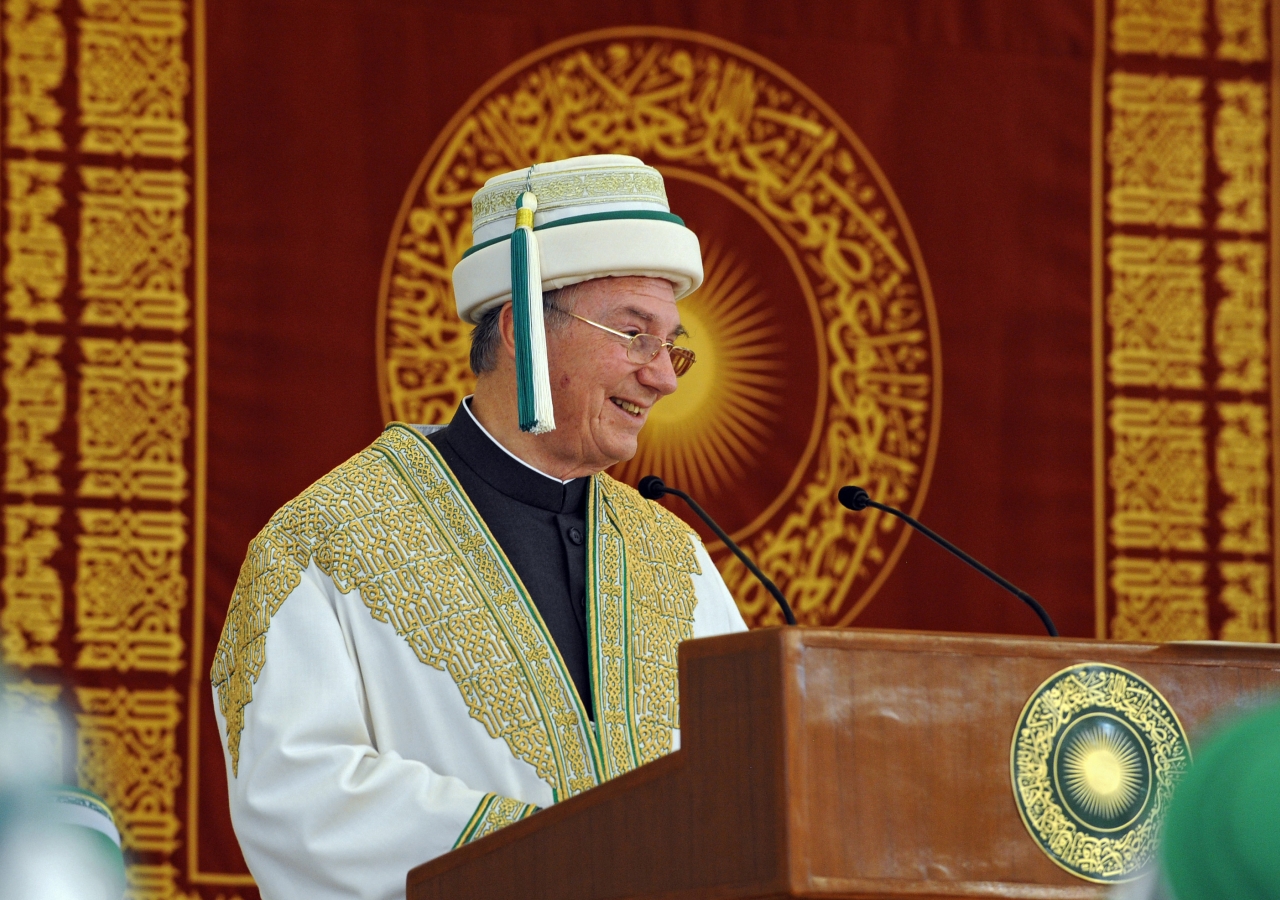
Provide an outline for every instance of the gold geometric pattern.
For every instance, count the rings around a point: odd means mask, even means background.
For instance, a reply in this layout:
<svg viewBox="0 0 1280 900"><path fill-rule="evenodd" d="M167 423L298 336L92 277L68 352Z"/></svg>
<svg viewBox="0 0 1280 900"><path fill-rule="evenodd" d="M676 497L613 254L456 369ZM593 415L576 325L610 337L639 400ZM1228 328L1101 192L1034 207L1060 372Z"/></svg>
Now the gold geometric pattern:
<svg viewBox="0 0 1280 900"><path fill-rule="evenodd" d="M1217 242L1216 250L1219 261L1216 278L1224 293L1214 311L1213 331L1214 351L1220 370L1216 384L1218 388L1248 392L1261 392L1268 389L1270 353L1267 341L1266 273L1267 249L1263 244L1251 241L1224 241Z"/></svg>
<svg viewBox="0 0 1280 900"><path fill-rule="evenodd" d="M58 472L62 457L51 438L63 428L66 412L66 375L58 359L64 339L57 336L21 333L5 336L3 385L7 396L4 412L6 428L5 449L4 490L29 498L37 494L55 495L63 492Z"/></svg>
<svg viewBox="0 0 1280 900"><path fill-rule="evenodd" d="M1194 227L1203 225L1202 203L1205 180L1205 128L1203 110L1204 78L1116 73L1111 76L1107 98L1112 115L1106 153L1111 169L1111 188L1106 196L1110 221L1115 223Z"/></svg>
<svg viewBox="0 0 1280 900"><path fill-rule="evenodd" d="M82 645L76 664L78 668L153 671L175 674L183 668L185 644L180 634L181 614L187 603L188 582L182 573L181 555L186 542L185 517L177 509L148 511L83 509L78 512L81 524L76 583L76 642Z"/></svg>
<svg viewBox="0 0 1280 900"><path fill-rule="evenodd" d="M6 505L3 512L4 542L4 575L0 587L5 602L0 614L0 657L6 664L20 668L60 665L60 657L55 643L61 631L64 599L62 582L49 560L62 544L56 530L62 514L61 508L37 506L28 502L20 505Z"/></svg>
<svg viewBox="0 0 1280 900"><path fill-rule="evenodd" d="M641 496L632 488L602 474L592 480L592 507L596 512L588 557L590 583L597 585L596 600L588 609L588 627L595 637L597 678L592 687L599 713L597 723L607 777L613 777L671 752L673 731L679 727L679 709L677 653L679 643L693 637L693 617L697 599L690 576L701 573L694 549L695 533L675 515Z"/></svg>
<svg viewBox="0 0 1280 900"><path fill-rule="evenodd" d="M1267 0L1214 0L1215 19L1221 38L1216 54L1217 58L1242 62L1256 62L1266 60L1268 55L1267 17L1268 6Z"/></svg>
<svg viewBox="0 0 1280 900"><path fill-rule="evenodd" d="M743 543L765 572L788 592L802 622L848 623L869 602L903 550L905 533L895 520L849 514L836 500L835 489L852 481L866 485L878 499L913 510L922 504L936 450L940 364L936 318L918 250L886 179L852 132L801 82L744 49L699 33L633 27L597 32L547 47L512 64L489 90L473 95L418 171L389 242L380 294L378 352L380 386L386 418L429 423L445 422L474 382L467 366L467 332L454 313L449 272L471 243L471 195L493 175L544 160L595 152L640 155L672 179L707 184L755 218L792 265L794 314L813 327L818 359L816 413L791 479L777 496L763 499ZM766 358L774 323L692 296L688 304L694 338L715 344L707 359L720 375L736 370L734 403L698 375L652 414L653 433L642 438L647 459L675 464L701 484L730 482L748 459L759 465L758 447L773 428L771 389L786 368L750 368ZM748 621L769 622L777 615L772 600L741 565L725 553L720 569ZM724 290L748 303L762 301L746 272L712 247L708 269ZM713 436L697 417L723 412L726 427ZM748 337L762 341L749 361L741 344ZM570 96L574 114L554 114ZM679 439L679 445L658 445L663 433ZM697 404L698 395L717 397L717 404Z"/></svg>
<svg viewBox="0 0 1280 900"><path fill-rule="evenodd" d="M1220 636L1223 641L1270 642L1272 634L1270 619L1271 606L1272 570L1268 564L1257 562L1224 562L1219 565L1222 583L1221 601L1229 613L1229 617L1222 627Z"/></svg>
<svg viewBox="0 0 1280 900"><path fill-rule="evenodd" d="M215 653L211 676L227 731L227 745L236 775L245 708L253 699L253 688L265 664L266 635L272 618L300 581L302 569L314 559L344 594L358 589L373 618L393 626L424 664L451 674L473 717L563 797L595 784L585 732L577 737L576 771L562 767L555 745L566 743L556 719L539 706L539 688L523 661L556 659L536 627L516 631L526 641L542 643L541 652L517 656L500 628L494 608L513 605L518 590L505 573L493 548L486 547L475 516L464 511L459 498L435 467L435 456L419 452L419 475L429 480L430 495L419 499L388 458L406 453L406 440L389 447L400 429L386 431L372 446L331 472L278 512L250 545ZM569 692L561 684L558 696L549 697L556 715L576 718ZM466 561L454 547L438 518L465 532L456 541L471 550ZM428 508L446 511L429 516Z"/></svg>
<svg viewBox="0 0 1280 900"><path fill-rule="evenodd" d="M1108 260L1112 273L1112 291L1107 300L1107 321L1112 331L1112 349L1107 361L1111 380L1117 385L1195 388L1203 387L1202 368L1205 356L1205 308L1202 265L1203 241L1118 235L1110 239Z"/></svg>
<svg viewBox="0 0 1280 900"><path fill-rule="evenodd" d="M4 0L4 66L7 83L5 145L28 151L65 149L60 130L64 112L52 94L62 84L66 69L67 47L65 30L57 13L61 0Z"/></svg>
<svg viewBox="0 0 1280 900"><path fill-rule="evenodd" d="M1156 0L1095 0L1095 13L1106 37L1094 50L1094 318L1094 360L1096 629L1098 636L1135 640L1270 639L1277 609L1274 578L1259 574L1276 567L1273 364L1275 268L1272 212L1275 123L1272 91L1278 73L1267 30L1280 10L1272 0L1224 0L1166 3Z"/></svg>
<svg viewBox="0 0 1280 900"><path fill-rule="evenodd" d="M169 863L153 864L128 864L126 871L127 897L131 900L200 900L200 894L194 891L187 893L180 891L177 882L179 870Z"/></svg>
<svg viewBox="0 0 1280 900"><path fill-rule="evenodd" d="M1202 640L1210 638L1208 590L1204 583L1207 567L1206 562L1191 560L1177 561L1120 557L1112 561L1110 585L1115 597L1115 613L1110 625L1110 636L1116 640L1139 641Z"/></svg>
<svg viewBox="0 0 1280 900"><path fill-rule="evenodd" d="M75 692L80 703L77 766L81 786L101 796L111 808L120 829L123 850L174 852L181 823L175 813L177 791L182 780L182 766L177 751L176 731L182 719L179 694L171 688L160 690L140 690L76 687Z"/></svg>
<svg viewBox="0 0 1280 900"><path fill-rule="evenodd" d="M1269 411L1265 405L1246 402L1218 403L1217 408L1220 425L1216 440L1215 478L1227 500L1218 513L1222 534L1219 544L1220 551L1265 555L1270 549L1271 506L1270 501L1270 456Z"/></svg>
<svg viewBox="0 0 1280 900"><path fill-rule="evenodd" d="M184 386L189 370L189 350L182 341L144 341L85 338L80 341L82 354L79 423L79 469L84 473L77 492L84 497L181 501L185 497L188 476L182 449L189 433L191 414L185 402Z"/></svg>
<svg viewBox="0 0 1280 900"><path fill-rule="evenodd" d="M477 231L511 213L518 195L525 190L535 192L538 198L538 208L543 213L573 205L624 202L667 203L667 197L661 176L655 172L606 168L594 170L589 174L541 174L533 171L524 182L514 186L501 184L477 191L472 201L473 229Z"/></svg>
<svg viewBox="0 0 1280 900"><path fill-rule="evenodd" d="M188 885L200 879L194 836L182 835L179 812L198 820L197 804L182 805L178 728L190 726L189 752L198 756L197 720L184 720L178 691L191 689L188 628L204 619L187 613L193 592L195 518L203 508L202 489L190 475L201 456L192 427L203 386L194 362L204 336L194 239L203 209L202 148L193 139L204 101L191 64L201 57L203 0L0 0L3 16L4 342L4 576L0 588L0 659L29 673L33 691L54 677L81 686L63 698L79 716L80 734L66 729L67 752L79 758L81 784L107 798L125 837L128 900L202 900ZM60 780L70 780L59 751L50 751ZM218 873L225 884L252 884L247 875ZM171 856L184 846L191 851L185 873ZM131 341L131 329L148 329Z"/></svg>
<svg viewBox="0 0 1280 900"><path fill-rule="evenodd" d="M1115 512L1110 522L1114 545L1124 549L1148 548L1158 550L1200 551L1207 547L1203 529L1207 520L1207 458L1205 448L1204 404L1197 401L1150 400L1122 397L1114 399L1109 423L1116 443L1109 467L1109 484L1114 493Z"/></svg>
<svg viewBox="0 0 1280 900"><path fill-rule="evenodd" d="M455 848L479 839L527 817L538 811L538 807L488 792L481 800L471 818L460 834L454 845Z"/></svg>
<svg viewBox="0 0 1280 900"><path fill-rule="evenodd" d="M131 157L148 156L182 160L189 152L190 129L185 118L184 103L190 87L190 69L183 55L182 39L187 27L183 0L80 0L84 16L80 21L78 77L82 151Z"/></svg>
<svg viewBox="0 0 1280 900"><path fill-rule="evenodd" d="M1215 193L1221 206L1217 221L1218 228L1245 231L1261 231L1266 228L1268 196L1267 188L1268 134L1270 128L1267 85L1244 80L1218 81L1216 86L1221 102L1215 118L1213 143L1215 159L1225 179Z"/></svg>
<svg viewBox="0 0 1280 900"><path fill-rule="evenodd" d="M1194 57L1204 55L1205 49L1203 34L1206 24L1207 0L1116 0L1111 24L1112 44L1116 52Z"/></svg>
<svg viewBox="0 0 1280 900"><path fill-rule="evenodd" d="M406 593L409 576L394 569L396 582L378 572L371 579L337 552L347 549L345 541L335 542L332 570L322 555L319 561L343 593L358 588L374 619L391 622L424 663L448 670L457 680L474 718L489 726L508 721L509 709L525 717L517 731L503 735L514 754L534 766L559 800L599 784L597 744L559 655L538 623L538 613L504 555L433 446L410 428L393 425L374 444L375 452L390 462L375 471L387 478L401 476L394 490L411 499L399 509L408 525L405 543L428 554L429 563L419 570L420 586ZM457 621L458 644L441 646L429 624L443 619ZM489 680L503 680L514 696L510 700L492 696ZM396 557L423 565L407 547ZM351 550L369 552L363 540Z"/></svg>
<svg viewBox="0 0 1280 900"><path fill-rule="evenodd" d="M593 569L588 607L593 618L622 625L622 633L599 649L602 659L621 662L624 677L608 679L596 698L611 764L603 766L599 744L561 662L515 573L433 447L407 426L393 425L367 449L330 473L277 513L250 546L214 658L211 677L224 720L234 776L237 772L247 705L266 662L266 639L272 618L300 582L302 570L314 561L344 595L357 590L373 618L394 628L424 664L449 673L473 717L548 783L557 799L571 796L670 751L676 718L676 648L691 634L695 597L689 575L699 571L689 529L675 517L602 474L593 479L589 514L594 534L616 544L615 564ZM614 751L616 727L626 729L623 753ZM625 588L616 584L624 568L628 575Z"/></svg>
<svg viewBox="0 0 1280 900"><path fill-rule="evenodd" d="M5 243L8 254L4 269L6 317L29 324L65 321L60 302L67 278L67 246L64 234L52 217L65 204L60 182L64 169L62 164L29 160L8 160L4 167L9 190L6 205L8 220Z"/></svg>
<svg viewBox="0 0 1280 900"><path fill-rule="evenodd" d="M187 327L189 304L183 280L191 258L191 241L185 230L184 212L189 201L185 175L179 171L138 171L85 166L79 170L86 190L81 196L81 230L79 244L82 294L86 302L81 321L90 325L160 328L179 331Z"/></svg>

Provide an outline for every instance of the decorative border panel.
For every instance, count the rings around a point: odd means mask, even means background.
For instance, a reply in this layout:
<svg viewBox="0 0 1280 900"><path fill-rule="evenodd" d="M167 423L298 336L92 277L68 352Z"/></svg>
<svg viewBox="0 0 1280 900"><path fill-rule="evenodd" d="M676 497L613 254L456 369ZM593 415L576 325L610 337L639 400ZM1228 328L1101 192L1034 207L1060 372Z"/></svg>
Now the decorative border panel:
<svg viewBox="0 0 1280 900"><path fill-rule="evenodd" d="M1096 0L1094 96L1094 356L1097 634L1101 637L1156 641L1215 638L1267 642L1276 635L1275 568L1276 557L1274 312L1276 299L1276 191L1272 163L1279 86L1273 0Z"/></svg>
<svg viewBox="0 0 1280 900"><path fill-rule="evenodd" d="M3 417L3 574L0 578L0 658L23 681L6 685L3 702L45 705L51 725L51 745L65 762L61 776L101 795L114 810L126 855L128 897L138 900L226 898L228 887L253 884L246 876L202 876L195 864L190 756L198 745L195 719L203 671L191 671L203 606L204 414L204 143L203 0L3 0L3 120L0 124L0 202L4 248L0 350Z"/></svg>

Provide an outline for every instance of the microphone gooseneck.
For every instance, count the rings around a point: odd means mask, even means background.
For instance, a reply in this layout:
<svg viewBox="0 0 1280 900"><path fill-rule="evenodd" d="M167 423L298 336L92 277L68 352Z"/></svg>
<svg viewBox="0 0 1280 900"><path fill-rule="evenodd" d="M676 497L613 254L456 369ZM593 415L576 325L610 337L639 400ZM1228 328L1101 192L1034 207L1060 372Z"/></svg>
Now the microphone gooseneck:
<svg viewBox="0 0 1280 900"><path fill-rule="evenodd" d="M761 583L777 602L788 625L796 625L796 618L787 600L777 587L738 546L718 524L686 492L667 486L657 475L648 475L639 480L637 488L643 498L655 501L667 493L679 497L701 518Z"/></svg>
<svg viewBox="0 0 1280 900"><path fill-rule="evenodd" d="M961 559L1016 596L1030 607L1040 619L1050 636L1058 637L1059 633L1046 610L1032 597L912 517L893 507L874 501L865 489L855 485L847 485L838 491L838 501L852 511L861 511L869 507L883 511L900 519Z"/></svg>

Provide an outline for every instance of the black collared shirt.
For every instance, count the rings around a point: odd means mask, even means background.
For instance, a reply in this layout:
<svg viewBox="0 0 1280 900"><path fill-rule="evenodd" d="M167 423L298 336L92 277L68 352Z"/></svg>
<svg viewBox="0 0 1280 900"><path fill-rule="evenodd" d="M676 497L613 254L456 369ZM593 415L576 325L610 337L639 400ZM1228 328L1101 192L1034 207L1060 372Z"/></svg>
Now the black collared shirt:
<svg viewBox="0 0 1280 900"><path fill-rule="evenodd" d="M589 478L583 477L564 483L530 468L511 456L478 426L469 411L460 406L449 425L427 436L446 461L514 568L548 628L589 715L593 715L590 690L586 617L586 499Z"/></svg>

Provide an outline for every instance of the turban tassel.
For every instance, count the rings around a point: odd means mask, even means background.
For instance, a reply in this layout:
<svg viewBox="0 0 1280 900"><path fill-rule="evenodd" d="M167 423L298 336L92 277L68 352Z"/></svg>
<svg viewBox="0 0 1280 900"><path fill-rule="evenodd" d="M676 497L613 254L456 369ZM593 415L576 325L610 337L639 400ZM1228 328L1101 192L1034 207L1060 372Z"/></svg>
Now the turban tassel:
<svg viewBox="0 0 1280 900"><path fill-rule="evenodd" d="M537 207L537 198L532 192L524 191L518 197L515 229L512 235L510 252L512 297L516 352L517 396L520 430L539 435L554 430L555 426L547 355L542 293L540 256L537 238L533 230L534 213Z"/></svg>

